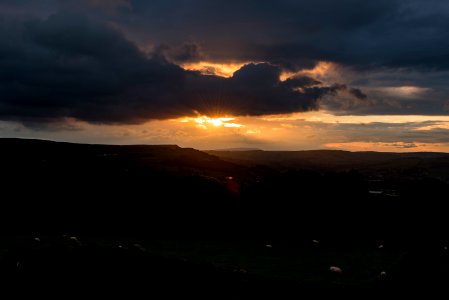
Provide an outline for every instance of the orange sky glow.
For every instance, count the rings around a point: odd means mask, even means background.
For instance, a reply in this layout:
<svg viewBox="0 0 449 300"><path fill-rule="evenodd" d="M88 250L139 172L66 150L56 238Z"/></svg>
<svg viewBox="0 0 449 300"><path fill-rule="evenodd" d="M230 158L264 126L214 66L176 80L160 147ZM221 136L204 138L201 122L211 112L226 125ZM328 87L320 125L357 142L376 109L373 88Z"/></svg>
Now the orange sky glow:
<svg viewBox="0 0 449 300"><path fill-rule="evenodd" d="M449 116L407 115L336 115L329 111L321 110L287 114L258 116L204 115L189 116L167 120L156 120L137 125L113 125L91 124L71 119L66 121L61 129L53 133L54 139L76 142L83 142L129 144L177 144L183 147L191 147L201 149L215 149L245 147L269 150L291 150L334 149L358 151L416 152L421 151L449 152L449 143L437 140L433 141L426 139L426 134L437 133L441 135L441 131L449 130ZM322 61L311 69L305 69L295 73L284 72L279 79L284 80L296 76L312 76L323 82L327 80L334 81L339 75L339 66L333 63ZM195 70L204 74L230 77L245 64L244 62L227 64L204 61L182 65L187 70ZM409 98L425 93L427 89L414 86L382 88L384 93ZM39 138L41 133L29 129L19 124L13 125L4 122L3 127L17 135L18 131L22 137ZM87 138L83 133L88 131L91 135ZM41 138L45 138L44 131Z"/></svg>
<svg viewBox="0 0 449 300"><path fill-rule="evenodd" d="M71 130L71 142L115 143L122 144L177 144L183 147L191 147L205 150L242 147L256 148L267 150L291 150L334 149L356 151L414 152L421 151L449 152L449 143L426 141L426 135L431 132L437 132L449 129L449 116L423 116L419 115L401 116L338 116L325 111L314 111L301 113L255 117L239 116L229 116L211 117L202 115L166 120L150 121L146 123L137 125L105 125L91 124L74 120L67 120L68 127L54 133L56 140L67 140L67 130ZM25 127L14 128L16 133L20 131L21 137L30 137L31 133ZM89 130L91 140L87 140L83 133ZM39 138L39 132L32 132L32 138ZM44 131L41 138L45 138Z"/></svg>

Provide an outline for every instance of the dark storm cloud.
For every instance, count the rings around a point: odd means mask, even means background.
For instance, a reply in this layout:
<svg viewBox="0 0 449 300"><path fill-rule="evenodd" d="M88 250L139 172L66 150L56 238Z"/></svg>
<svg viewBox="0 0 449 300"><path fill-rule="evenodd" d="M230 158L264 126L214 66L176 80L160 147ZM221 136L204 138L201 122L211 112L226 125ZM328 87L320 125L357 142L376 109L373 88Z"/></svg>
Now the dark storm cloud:
<svg viewBox="0 0 449 300"><path fill-rule="evenodd" d="M52 16L46 20L13 21L3 20L0 29L0 92L2 96L0 100L0 117L4 119L33 120L45 121L66 117L73 117L91 121L114 120L130 121L132 117L126 107L138 106L140 100L139 95L128 95L140 89L143 84L161 89L167 89L167 83L176 84L184 75L183 71L177 66L148 59L133 45L116 32L101 24L77 15L59 14Z"/></svg>
<svg viewBox="0 0 449 300"><path fill-rule="evenodd" d="M301 86L299 87L305 86L303 87L308 87L321 84L321 82L313 78L306 76L294 76L296 77L291 77L285 80L285 84L290 86L294 88L296 86Z"/></svg>
<svg viewBox="0 0 449 300"><path fill-rule="evenodd" d="M287 68L296 69L312 66L318 60L327 60L358 68L390 68L449 69L449 2L445 0L378 0L374 1L352 0L214 0L75 0L43 0L38 2L33 0L0 0L0 8L31 13L35 11L76 10L112 24L126 33L127 37L135 41L142 47L165 45L176 48L186 43L192 47L184 49L184 53L195 52L198 45L210 60L221 61L264 61L282 65Z"/></svg>
<svg viewBox="0 0 449 300"><path fill-rule="evenodd" d="M99 21L78 14L60 13L51 16L47 19L3 19L0 25L0 118L4 120L17 120L29 124L44 122L60 122L65 118L74 118L91 122L118 123L137 123L152 119L162 119L192 114L196 111L203 113L228 112L238 115L258 115L318 109L318 100L324 96L334 94L347 88L342 85L325 86L310 78L297 78L283 82L279 80L282 69L278 66L266 63L245 65L230 78L202 75L196 72L186 71L174 64L167 61L163 55L147 56L120 33ZM194 58L198 50L191 45L184 45L175 59L188 61Z"/></svg>
<svg viewBox="0 0 449 300"><path fill-rule="evenodd" d="M127 30L131 36L144 43L152 40L168 44L178 44L187 39L199 42L210 59L216 60L233 61L237 59L244 61L267 61L295 69L312 65L317 60L328 60L360 68L385 67L449 68L448 48L449 44L449 4L444 0L382 0L372 1L350 0L304 0L300 1L284 0L275 1L261 0L225 1L189 0L148 1L133 0L132 5L134 14L132 19L125 13L113 19Z"/></svg>
<svg viewBox="0 0 449 300"><path fill-rule="evenodd" d="M205 58L200 48L197 44L193 43L184 43L184 44L174 47L165 44L157 46L152 52L153 56L158 56L162 58L167 59L175 63L187 63L198 62Z"/></svg>
<svg viewBox="0 0 449 300"><path fill-rule="evenodd" d="M204 112L213 114L216 110L241 115L257 115L286 113L313 110L320 108L318 100L327 95L335 95L340 91L346 89L346 86L337 84L329 86L321 85L309 86L312 79L306 80L302 79L294 80L280 81L279 77L281 73L282 69L277 66L265 63L259 64L248 64L236 71L232 77L227 79L213 76L197 76L193 78L189 78L189 83L187 86L187 93L193 100L187 102L194 103Z"/></svg>
<svg viewBox="0 0 449 300"><path fill-rule="evenodd" d="M351 94L358 99L363 99L361 100L367 99L367 95L360 90L361 89L355 88L351 88L348 90L350 94Z"/></svg>
<svg viewBox="0 0 449 300"><path fill-rule="evenodd" d="M257 115L318 109L322 105L336 113L367 114L430 114L447 113L449 94L446 75L435 78L435 74L446 74L449 69L449 2L442 0L383 0L371 1L349 0L238 0L154 0L81 0L0 0L0 118L28 122L48 122L68 117L94 122L141 122L149 119L174 117L198 111L202 113L225 112L243 115ZM278 77L282 70L295 71L313 66L322 60L335 62L359 75L375 72L377 77L367 76L361 79L327 81L311 76L297 76L281 82ZM178 64L197 62L201 60L220 62L266 62L261 64L249 64L228 79L185 71ZM410 100L383 93L373 80L382 81L383 86L411 85L429 88L428 92ZM400 72L390 76L391 69Z"/></svg>

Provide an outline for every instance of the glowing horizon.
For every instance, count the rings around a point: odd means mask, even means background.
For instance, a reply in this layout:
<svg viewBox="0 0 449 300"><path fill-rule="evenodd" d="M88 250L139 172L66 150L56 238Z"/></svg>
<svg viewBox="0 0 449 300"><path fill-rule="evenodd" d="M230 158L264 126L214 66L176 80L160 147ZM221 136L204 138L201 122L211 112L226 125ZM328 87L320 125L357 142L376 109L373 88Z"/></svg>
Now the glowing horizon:
<svg viewBox="0 0 449 300"><path fill-rule="evenodd" d="M300 150L333 149L353 151L416 152L422 151L449 152L449 143L446 139L446 133L449 128L449 116L399 115L358 116L350 115L339 116L327 111L312 111L301 113L260 116L236 116L226 115L216 116L199 115L166 120L154 120L141 124L124 126L120 125L92 124L71 119L66 120L58 129L52 132L52 140L87 143L126 144L176 144L182 147L190 147L202 150L249 147L265 150ZM39 138L44 139L48 138L46 131L30 129L14 122L0 122L5 137Z"/></svg>
<svg viewBox="0 0 449 300"><path fill-rule="evenodd" d="M194 117L185 117L173 120L182 123L194 123L199 128L206 129L210 129L215 127L238 128L239 128L245 125L234 123L230 123L230 121L232 121L236 119L235 117L211 117L204 115L200 115L202 116Z"/></svg>

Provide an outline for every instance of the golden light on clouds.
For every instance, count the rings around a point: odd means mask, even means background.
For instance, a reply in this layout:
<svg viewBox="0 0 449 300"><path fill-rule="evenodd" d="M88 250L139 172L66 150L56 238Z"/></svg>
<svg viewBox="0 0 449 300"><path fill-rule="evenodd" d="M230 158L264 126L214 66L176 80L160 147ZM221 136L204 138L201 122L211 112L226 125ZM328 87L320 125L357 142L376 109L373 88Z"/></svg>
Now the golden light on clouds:
<svg viewBox="0 0 449 300"><path fill-rule="evenodd" d="M449 130L449 123L447 122L437 122L435 123L430 125L426 125L421 127L419 127L415 130L420 131L428 131L441 129L442 130Z"/></svg>
<svg viewBox="0 0 449 300"><path fill-rule="evenodd" d="M215 75L228 78L228 77L232 77L233 74L242 67L249 62L239 63L218 63L203 61L195 63L188 63L181 65L185 70L198 71L204 75Z"/></svg>
<svg viewBox="0 0 449 300"><path fill-rule="evenodd" d="M449 143L427 143L405 142L400 141L396 142L357 142L335 143L330 143L323 145L329 149L343 150L356 151L367 151L390 152L449 152Z"/></svg>
<svg viewBox="0 0 449 300"><path fill-rule="evenodd" d="M320 122L330 124L330 123L349 124L360 124L383 123L399 124L403 123L435 122L449 122L449 116L445 116L409 115L343 115L335 115L325 111L312 111L306 112L288 114L278 115L268 115L259 118L268 121L290 121L301 120L311 122Z"/></svg>
<svg viewBox="0 0 449 300"><path fill-rule="evenodd" d="M197 71L204 75L215 75L228 78L233 76L234 73L240 69L245 65L251 63L258 63L253 61L234 63L220 63L204 61L193 63L185 63L180 66L186 70ZM324 79L321 77L328 77L330 74L335 73L335 69L337 68L337 64L330 62L324 61L320 61L314 68L310 69L304 69L297 72L293 72L285 71L281 73L280 78L281 81L284 81L291 77L298 76L307 76L317 78L321 80Z"/></svg>
<svg viewBox="0 0 449 300"><path fill-rule="evenodd" d="M373 90L381 92L386 95L389 96L393 96L403 98L418 98L427 92L428 92L432 89L423 87L416 86L398 86L394 87L383 87L373 88Z"/></svg>
<svg viewBox="0 0 449 300"><path fill-rule="evenodd" d="M285 71L281 74L280 78L283 82L284 81L291 77L300 76L304 76L315 77L319 78L328 75L332 70L336 68L336 64L331 62L323 61L319 61L314 68L310 69L304 69L297 72L291 72Z"/></svg>
<svg viewBox="0 0 449 300"><path fill-rule="evenodd" d="M293 150L336 149L354 151L415 152L424 151L449 152L449 116L403 115L382 115L362 116L350 115L338 116L326 111L313 111L300 113L265 116L235 116L223 114L211 115L198 115L168 120L155 120L140 124L121 125L91 124L70 119L59 130L54 132L54 140L95 143L138 144L176 144L182 147L191 147L204 150L247 147L268 150ZM45 138L45 131L34 131L18 124L0 122L0 130L8 138L8 131L15 136L19 133L22 138ZM66 138L70 130L70 141ZM86 132L90 133L86 139Z"/></svg>
<svg viewBox="0 0 449 300"><path fill-rule="evenodd" d="M321 61L312 69L306 69L301 71L300 70L301 74L306 75L313 77L318 76L323 76L328 74L332 68L333 68L337 65L334 63L325 61Z"/></svg>
<svg viewBox="0 0 449 300"><path fill-rule="evenodd" d="M425 151L449 151L449 144L424 142L419 132L435 130L449 130L449 116L401 115L383 115L363 116L351 115L339 116L323 110L290 114L252 117L248 116L228 116L212 117L204 115L176 119L169 121L180 131L185 132L185 136L190 136L189 142L195 143L199 140L205 144L208 139L207 149L253 146L255 142L261 149L272 150L300 150L323 149L337 149L353 151L373 151L396 152ZM409 136L415 132L418 139L416 141ZM398 132L402 132L405 136L403 141ZM252 145L247 145L248 141Z"/></svg>
<svg viewBox="0 0 449 300"><path fill-rule="evenodd" d="M204 129L212 129L221 127L230 128L239 128L245 125L230 122L235 120L235 118L233 117L211 117L203 115L202 116L194 117L187 117L175 120L181 123L191 123L196 125L196 127Z"/></svg>

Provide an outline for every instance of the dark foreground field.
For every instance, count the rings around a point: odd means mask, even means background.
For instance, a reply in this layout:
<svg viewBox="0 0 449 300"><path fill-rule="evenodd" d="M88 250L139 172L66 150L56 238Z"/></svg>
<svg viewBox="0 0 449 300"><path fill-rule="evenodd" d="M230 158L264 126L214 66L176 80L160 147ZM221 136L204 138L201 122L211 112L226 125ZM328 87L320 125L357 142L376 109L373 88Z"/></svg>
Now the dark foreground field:
<svg viewBox="0 0 449 300"><path fill-rule="evenodd" d="M107 295L143 293L156 299L193 296L206 299L285 298L290 294L301 296L311 292L314 296L359 293L363 295L390 295L393 290L401 293L419 290L445 292L449 285L448 220L446 207L449 191L449 155L434 153L397 154L387 153L354 153L338 151L273 152L253 151L237 152L215 151L203 152L171 146L124 146L82 145L30 140L0 139L1 191L0 232L0 268L1 284L17 293L53 293L57 295L96 293ZM332 272L330 267L338 267L342 272Z"/></svg>

